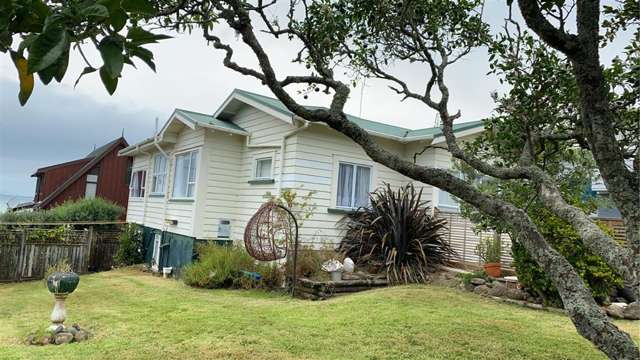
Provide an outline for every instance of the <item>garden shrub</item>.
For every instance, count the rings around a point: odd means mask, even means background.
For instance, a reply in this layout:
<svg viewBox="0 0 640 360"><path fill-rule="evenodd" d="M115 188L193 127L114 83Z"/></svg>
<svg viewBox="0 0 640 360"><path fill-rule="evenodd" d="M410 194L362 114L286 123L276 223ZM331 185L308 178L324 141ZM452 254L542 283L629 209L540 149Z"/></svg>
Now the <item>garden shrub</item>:
<svg viewBox="0 0 640 360"><path fill-rule="evenodd" d="M270 289L276 289L280 288L284 285L285 275L283 268L276 262L272 262L268 263L260 263L256 265L256 269L255 271L261 275L261 279L258 284L261 288Z"/></svg>
<svg viewBox="0 0 640 360"><path fill-rule="evenodd" d="M340 251L355 261L356 265L369 267L371 271L385 272L390 282L408 283L428 281L428 272L434 270L437 265L446 263L454 252L446 241L443 235L446 230L446 221L432 216L428 202L421 200L422 190L416 191L413 185L409 184L394 191L388 183L384 188L377 190L370 195L370 206L349 215L342 222L346 234L340 245Z"/></svg>
<svg viewBox="0 0 640 360"><path fill-rule="evenodd" d="M542 234L552 247L568 260L582 278L596 300L601 303L606 300L611 290L622 285L622 278L599 256L594 254L585 247L575 230L567 223L555 216L549 215L544 218L544 222L540 222L538 227ZM541 298L545 304L553 306L562 307L562 302L557 290L548 277L527 252L523 245L514 240L512 248L513 259L519 282L532 294ZM602 228L611 234L611 229L601 224Z"/></svg>
<svg viewBox="0 0 640 360"><path fill-rule="evenodd" d="M144 262L144 252L143 235L141 227L136 224L125 224L119 237L119 246L114 258L116 266L125 266L142 263Z"/></svg>
<svg viewBox="0 0 640 360"><path fill-rule="evenodd" d="M114 203L101 198L95 198L91 199L82 199L75 201L67 201L55 207L48 210L41 210L26 212L7 212L0 214L0 221L5 222L38 223L47 222L77 222L81 221L85 222L100 221L115 221L121 218L125 212L125 209Z"/></svg>
<svg viewBox="0 0 640 360"><path fill-rule="evenodd" d="M249 288L262 287L266 288L279 287L283 282L283 274L276 263L258 263L249 255L243 247L234 245L205 244L197 246L198 260L184 267L181 275L185 284L196 287L207 288ZM250 275L255 272L261 274L261 280L257 281Z"/></svg>

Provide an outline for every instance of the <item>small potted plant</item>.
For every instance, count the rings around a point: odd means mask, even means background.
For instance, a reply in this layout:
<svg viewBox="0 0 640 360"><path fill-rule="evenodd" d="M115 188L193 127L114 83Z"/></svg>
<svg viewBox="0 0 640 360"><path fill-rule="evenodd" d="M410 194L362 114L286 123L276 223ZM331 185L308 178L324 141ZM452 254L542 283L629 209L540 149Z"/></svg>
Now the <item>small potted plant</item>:
<svg viewBox="0 0 640 360"><path fill-rule="evenodd" d="M496 233L493 237L482 237L479 243L476 247L476 252L483 262L483 267L486 274L493 277L501 277L501 247L500 234Z"/></svg>

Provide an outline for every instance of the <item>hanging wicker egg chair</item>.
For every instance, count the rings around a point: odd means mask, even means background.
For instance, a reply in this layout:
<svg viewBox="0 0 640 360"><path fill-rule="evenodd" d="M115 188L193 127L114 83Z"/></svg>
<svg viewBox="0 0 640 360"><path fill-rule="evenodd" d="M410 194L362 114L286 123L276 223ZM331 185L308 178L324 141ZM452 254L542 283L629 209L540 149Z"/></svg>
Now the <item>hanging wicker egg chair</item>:
<svg viewBox="0 0 640 360"><path fill-rule="evenodd" d="M295 225L295 219L289 211L273 202L269 202L262 205L254 215L250 219L245 229L244 240L246 251L254 258L261 261L272 261L286 258L289 245L297 235L293 231Z"/></svg>

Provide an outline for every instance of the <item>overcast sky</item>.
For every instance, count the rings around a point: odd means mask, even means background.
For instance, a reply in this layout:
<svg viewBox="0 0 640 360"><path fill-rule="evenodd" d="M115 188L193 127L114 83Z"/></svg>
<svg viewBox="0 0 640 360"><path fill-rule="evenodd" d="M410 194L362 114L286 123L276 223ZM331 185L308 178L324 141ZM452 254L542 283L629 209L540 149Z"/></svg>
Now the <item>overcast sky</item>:
<svg viewBox="0 0 640 360"><path fill-rule="evenodd" d="M73 85L77 76L85 65L78 56L72 56L67 74L61 84L54 82L46 87L37 80L34 92L25 107L20 107L17 98L18 87L16 71L8 55L1 54L0 61L0 193L33 196L35 181L30 176L37 168L83 157L93 149L119 136L123 130L127 141L134 143L153 134L155 117L163 123L176 107L212 114L235 87L271 96L268 90L252 78L244 77L222 66L222 53L206 45L198 32L191 35L180 35L152 46L155 55L158 73L154 73L142 63L136 69L126 67L115 94L111 96L105 91L96 73L84 77L75 89ZM496 78L487 75L486 49L478 49L452 68L447 79L452 97L450 109L463 111L460 122L472 121L488 116L494 107L489 94L499 88ZM419 103L409 100L403 102L380 81L367 80L360 107L362 86L354 90L346 108L347 112L373 120L410 128L433 127L435 113ZM296 47L284 41L266 40L264 44L281 76L304 70L289 62L295 55ZM484 12L485 18L497 32L507 11L503 1L488 1ZM255 65L254 59L232 32L222 31L222 38L236 47L236 61L244 65ZM408 66L397 69L396 73L417 87L424 83L424 74L418 68ZM330 98L314 94L302 103L325 105ZM623 46L624 40L604 55L605 59ZM90 54L89 58L96 66L100 65L97 54Z"/></svg>

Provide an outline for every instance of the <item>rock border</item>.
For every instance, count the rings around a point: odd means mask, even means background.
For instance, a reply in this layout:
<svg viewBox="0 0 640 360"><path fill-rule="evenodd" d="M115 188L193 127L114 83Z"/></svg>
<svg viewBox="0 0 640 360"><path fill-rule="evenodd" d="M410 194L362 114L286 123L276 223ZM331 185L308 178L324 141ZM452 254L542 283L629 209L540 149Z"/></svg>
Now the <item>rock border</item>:
<svg viewBox="0 0 640 360"><path fill-rule="evenodd" d="M37 332L33 332L27 337L26 342L27 345L43 346L48 345L59 345L82 342L88 340L90 336L89 331L80 327L77 323L67 327L63 325L59 325L54 331L45 330L45 334L38 335Z"/></svg>

